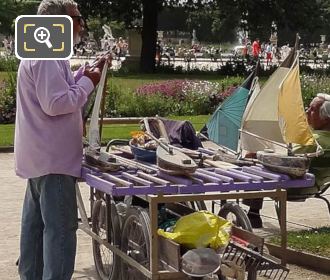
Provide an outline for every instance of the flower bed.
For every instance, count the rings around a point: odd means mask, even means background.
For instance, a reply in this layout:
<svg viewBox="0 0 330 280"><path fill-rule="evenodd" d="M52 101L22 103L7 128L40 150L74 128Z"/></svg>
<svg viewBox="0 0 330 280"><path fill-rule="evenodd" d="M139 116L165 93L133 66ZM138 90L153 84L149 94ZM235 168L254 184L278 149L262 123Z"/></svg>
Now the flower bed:
<svg viewBox="0 0 330 280"><path fill-rule="evenodd" d="M181 101L187 99L192 95L196 95L203 96L211 98L215 97L219 100L223 100L231 93L224 90L221 84L204 80L170 80L168 81L160 82L144 85L136 89L136 93L139 95L144 95L151 96L149 95L159 94L165 97L170 97Z"/></svg>

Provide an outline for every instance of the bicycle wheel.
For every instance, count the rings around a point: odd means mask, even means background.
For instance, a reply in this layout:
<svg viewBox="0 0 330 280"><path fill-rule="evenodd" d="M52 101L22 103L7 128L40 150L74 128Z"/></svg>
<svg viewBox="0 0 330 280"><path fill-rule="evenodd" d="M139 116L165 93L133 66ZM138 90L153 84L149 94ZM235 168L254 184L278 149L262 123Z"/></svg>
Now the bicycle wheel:
<svg viewBox="0 0 330 280"><path fill-rule="evenodd" d="M110 227L111 231L107 233L107 208L104 200L101 199L94 202L92 213L92 228L93 232L97 234L102 240L107 241L111 244L119 246L120 244L120 227L119 218L116 210L115 203L111 200L111 223ZM101 280L116 280L120 279L120 258L113 253L106 247L98 242L97 240L93 239L92 242L94 262L95 264L96 270Z"/></svg>
<svg viewBox="0 0 330 280"><path fill-rule="evenodd" d="M221 208L218 214L218 216L219 216L226 219L230 221L236 226L248 231L253 232L252 227L250 222L246 214L238 204L234 203L226 202Z"/></svg>
<svg viewBox="0 0 330 280"><path fill-rule="evenodd" d="M122 231L121 250L126 254L148 269L150 269L150 239L151 237L150 220L147 210L143 208L139 207L131 207L127 212ZM123 260L121 263L121 271L122 279L129 280L142 280L149 279L136 269L130 266Z"/></svg>

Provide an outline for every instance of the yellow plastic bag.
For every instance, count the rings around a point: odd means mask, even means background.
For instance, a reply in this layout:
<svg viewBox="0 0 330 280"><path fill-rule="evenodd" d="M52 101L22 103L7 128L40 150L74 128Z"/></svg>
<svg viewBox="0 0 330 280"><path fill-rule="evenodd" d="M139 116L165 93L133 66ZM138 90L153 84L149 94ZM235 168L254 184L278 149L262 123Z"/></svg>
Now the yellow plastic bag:
<svg viewBox="0 0 330 280"><path fill-rule="evenodd" d="M230 222L215 215L207 211L200 211L181 217L175 224L173 232L166 232L162 229L158 229L158 234L166 238L170 239L191 249L193 248L208 247L215 249L225 246L228 244L230 238L231 224Z"/></svg>

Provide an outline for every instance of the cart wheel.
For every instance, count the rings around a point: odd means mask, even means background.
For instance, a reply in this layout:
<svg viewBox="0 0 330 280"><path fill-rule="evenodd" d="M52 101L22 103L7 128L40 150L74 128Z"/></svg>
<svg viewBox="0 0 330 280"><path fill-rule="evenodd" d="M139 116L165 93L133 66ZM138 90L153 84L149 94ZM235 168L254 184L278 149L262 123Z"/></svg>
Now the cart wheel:
<svg viewBox="0 0 330 280"><path fill-rule="evenodd" d="M218 216L219 216L228 220L232 221L233 224L245 230L252 232L252 227L250 222L246 214L238 204L228 202L223 205L220 210L218 214Z"/></svg>
<svg viewBox="0 0 330 280"><path fill-rule="evenodd" d="M139 207L131 207L127 212L122 231L121 250L126 254L134 259L139 263L148 269L150 269L150 238L151 234L150 223L150 219L147 210L143 208ZM121 263L121 271L122 279L129 280L142 280L149 279L136 269L130 266L123 260Z"/></svg>
<svg viewBox="0 0 330 280"><path fill-rule="evenodd" d="M113 253L106 247L98 242L97 240L93 239L92 242L94 261L97 272L101 280L116 280L120 279L119 272L120 274L120 258ZM98 200L94 202L92 213L92 228L93 232L97 234L102 240L107 241L107 230L106 219L107 211L106 205L104 200ZM110 240L109 244L120 246L120 224L115 205L115 203L111 200L111 230L109 238Z"/></svg>

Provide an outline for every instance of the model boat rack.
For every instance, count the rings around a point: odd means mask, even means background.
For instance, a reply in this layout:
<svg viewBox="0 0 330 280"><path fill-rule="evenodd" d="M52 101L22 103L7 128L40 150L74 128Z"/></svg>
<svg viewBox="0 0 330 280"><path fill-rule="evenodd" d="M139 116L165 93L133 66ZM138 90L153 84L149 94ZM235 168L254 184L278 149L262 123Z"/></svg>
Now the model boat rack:
<svg viewBox="0 0 330 280"><path fill-rule="evenodd" d="M303 178L293 179L286 175L270 171L260 166L255 166L238 168L225 170L220 168L198 168L195 173L187 177L170 175L162 172L152 165L150 167L156 171L152 174L148 174L138 169L115 172L103 172L99 169L94 167L86 166L82 168L82 177L85 178L87 184L106 193L110 193L115 196L126 195L169 194L193 194L213 192L223 192L245 190L243 191L264 190L269 190L279 188L289 188L309 186L314 185L314 176L307 172Z"/></svg>

